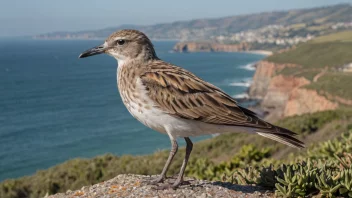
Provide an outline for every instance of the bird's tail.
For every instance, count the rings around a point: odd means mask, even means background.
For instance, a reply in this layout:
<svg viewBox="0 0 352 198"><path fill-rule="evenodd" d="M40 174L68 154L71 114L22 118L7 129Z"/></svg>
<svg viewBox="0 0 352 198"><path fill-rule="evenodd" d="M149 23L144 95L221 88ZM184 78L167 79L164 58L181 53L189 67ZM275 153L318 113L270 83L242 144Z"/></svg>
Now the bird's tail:
<svg viewBox="0 0 352 198"><path fill-rule="evenodd" d="M287 129L280 127L274 126L274 129L276 130L266 131L257 131L257 135L258 134L267 138L274 140L292 147L299 148L305 148L305 146L303 142L299 140L294 137L292 137L296 135L297 134Z"/></svg>

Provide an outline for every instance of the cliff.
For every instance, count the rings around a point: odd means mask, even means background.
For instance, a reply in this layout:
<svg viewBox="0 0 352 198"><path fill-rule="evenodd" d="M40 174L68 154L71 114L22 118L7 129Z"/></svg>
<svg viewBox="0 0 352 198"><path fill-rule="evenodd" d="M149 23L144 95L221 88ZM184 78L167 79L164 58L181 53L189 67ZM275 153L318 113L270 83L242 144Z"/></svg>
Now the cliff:
<svg viewBox="0 0 352 198"><path fill-rule="evenodd" d="M253 78L253 82L249 90L249 96L252 98L261 99L260 106L263 110L269 112L267 119L274 120L284 117L327 110L334 110L339 106L337 102L332 101L321 95L315 90L306 89L305 86L311 84L311 81L303 77L291 75L284 75L279 73L285 68L296 68L296 70L302 70L302 66L291 64L282 64L270 62L265 60L257 63L256 66L257 69Z"/></svg>
<svg viewBox="0 0 352 198"><path fill-rule="evenodd" d="M221 44L217 43L201 42L179 42L174 46L173 50L177 52L232 52L247 51L251 49L251 45L247 43L233 44Z"/></svg>
<svg viewBox="0 0 352 198"><path fill-rule="evenodd" d="M175 190L171 189L163 190L154 190L152 185L147 185L144 181L150 180L151 176L135 175L129 174L127 175L119 175L113 179L90 186L83 187L79 190L73 191L68 190L66 193L59 193L48 197L53 198L83 197L134 197L191 197L203 198L208 197L273 197L273 193L267 193L262 188L254 186L242 186L229 183L215 182L186 178L187 184Z"/></svg>
<svg viewBox="0 0 352 198"><path fill-rule="evenodd" d="M264 98L266 94L271 80L274 76L276 73L280 71L286 67L296 67L296 65L292 64L278 64L271 62L265 61L261 61L257 63L256 62L255 68L256 66L256 71L254 75L252 84L249 90L249 93L250 97L258 99L262 99Z"/></svg>

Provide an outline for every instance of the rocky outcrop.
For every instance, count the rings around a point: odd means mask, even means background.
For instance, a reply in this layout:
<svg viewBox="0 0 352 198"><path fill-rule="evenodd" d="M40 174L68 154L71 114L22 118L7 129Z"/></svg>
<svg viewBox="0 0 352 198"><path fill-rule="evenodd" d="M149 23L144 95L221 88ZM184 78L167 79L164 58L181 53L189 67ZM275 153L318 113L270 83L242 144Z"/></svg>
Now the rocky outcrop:
<svg viewBox="0 0 352 198"><path fill-rule="evenodd" d="M246 51L250 50L251 45L247 43L233 44L221 44L217 43L199 42L179 42L181 43L177 43L174 47L173 50L177 52L233 52Z"/></svg>
<svg viewBox="0 0 352 198"><path fill-rule="evenodd" d="M281 70L287 67L297 67L298 71L301 66L292 64L281 64L265 61L261 61L256 64L257 69L253 78L253 82L249 90L249 96L252 98L261 99L260 106L263 110L269 112L267 119L274 120L284 117L320 111L336 109L338 107L338 103L332 101L321 95L319 95L317 91L305 89L304 86L310 84L310 81L303 77L287 76L279 74Z"/></svg>
<svg viewBox="0 0 352 198"><path fill-rule="evenodd" d="M262 99L265 97L268 88L272 78L274 77L274 75L286 67L299 67L299 66L292 64L278 64L266 61L261 61L257 63L256 62L255 68L256 66L256 71L254 76L253 78L253 82L249 90L249 95L251 98Z"/></svg>
<svg viewBox="0 0 352 198"><path fill-rule="evenodd" d="M188 182L175 190L171 189L160 190L156 190L154 185L147 185L145 181L151 180L151 176L135 175L130 174L126 175L119 175L113 179L90 186L86 186L79 190L73 191L68 191L65 193L59 193L48 197L53 198L63 198L80 197L85 198L102 197L106 198L115 197L177 197L205 197L249 197L247 198L256 197L273 197L273 193L267 192L262 188L254 186L244 186L220 182L212 182L187 178L184 179Z"/></svg>
<svg viewBox="0 0 352 198"><path fill-rule="evenodd" d="M327 110L332 110L337 108L338 104L329 100L328 100L323 96L319 95L316 90L310 90L299 88L295 89L293 89L290 94L283 111L283 117L305 114L306 113L310 113Z"/></svg>
<svg viewBox="0 0 352 198"><path fill-rule="evenodd" d="M261 103L261 106L266 109L284 109L291 94L293 90L294 90L304 85L309 84L309 81L304 78L298 78L287 76L279 75L274 77L273 77L270 81L264 97Z"/></svg>

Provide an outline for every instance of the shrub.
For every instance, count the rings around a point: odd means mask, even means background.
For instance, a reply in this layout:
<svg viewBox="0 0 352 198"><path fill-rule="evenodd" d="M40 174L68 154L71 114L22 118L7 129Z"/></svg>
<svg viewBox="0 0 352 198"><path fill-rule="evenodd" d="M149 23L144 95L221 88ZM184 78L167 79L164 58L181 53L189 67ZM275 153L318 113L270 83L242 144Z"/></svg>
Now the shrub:
<svg viewBox="0 0 352 198"><path fill-rule="evenodd" d="M288 197L299 197L319 194L325 197L333 197L337 196L352 197L352 130L348 133L344 134L339 138L321 143L309 150L305 156L305 160L298 162L292 162L288 164L283 164L279 166L265 166L260 168L255 166L253 167L235 170L230 177L225 177L226 181L238 184L256 184L270 189L274 189L277 196ZM227 170L223 170L223 174L227 174Z"/></svg>

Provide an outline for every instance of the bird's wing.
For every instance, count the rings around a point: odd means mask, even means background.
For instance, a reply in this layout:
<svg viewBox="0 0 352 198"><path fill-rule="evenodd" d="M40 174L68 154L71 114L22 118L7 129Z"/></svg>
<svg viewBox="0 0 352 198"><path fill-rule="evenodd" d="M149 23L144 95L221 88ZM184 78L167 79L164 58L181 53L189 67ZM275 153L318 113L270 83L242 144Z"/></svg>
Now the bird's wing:
<svg viewBox="0 0 352 198"><path fill-rule="evenodd" d="M206 123L222 125L231 125L252 127L271 130L274 130L274 126L258 118L255 113L245 108L239 106L235 100L217 87L204 81L193 74L179 67L174 66L170 64L171 65L155 66L140 76L149 96L161 110L175 116L186 119L195 120Z"/></svg>

